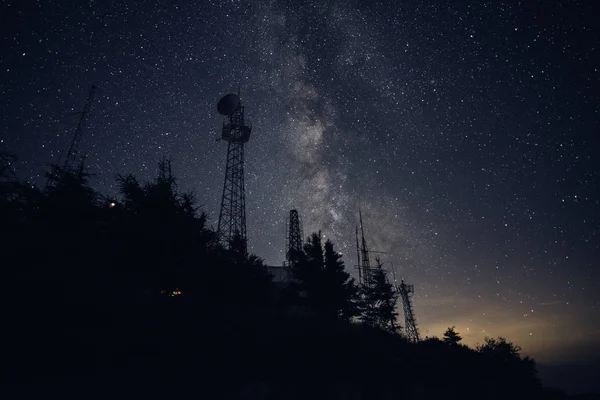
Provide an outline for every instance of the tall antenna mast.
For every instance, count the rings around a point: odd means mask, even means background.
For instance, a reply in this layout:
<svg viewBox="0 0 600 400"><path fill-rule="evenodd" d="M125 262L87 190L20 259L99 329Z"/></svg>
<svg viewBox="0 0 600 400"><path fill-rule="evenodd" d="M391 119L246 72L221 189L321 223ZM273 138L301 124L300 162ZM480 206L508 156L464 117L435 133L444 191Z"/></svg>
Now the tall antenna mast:
<svg viewBox="0 0 600 400"><path fill-rule="evenodd" d="M357 261L357 265L359 280L359 284L362 284L362 275L361 270L362 270L360 254L360 248L358 236L358 226L357 224L355 232L356 240Z"/></svg>
<svg viewBox="0 0 600 400"><path fill-rule="evenodd" d="M397 279L396 278L395 269L393 263L391 263L391 267L393 280L393 284L394 288L398 291Z"/></svg>
<svg viewBox="0 0 600 400"><path fill-rule="evenodd" d="M399 287L399 292L402 299L405 318L405 335L408 340L412 342L419 342L419 334L416 323L414 312L411 301L411 297L414 292L414 286L412 285L405 284L404 280L401 280Z"/></svg>
<svg viewBox="0 0 600 400"><path fill-rule="evenodd" d="M217 234L223 245L230 248L234 244L235 240L239 240L243 255L247 253L246 215L245 202L244 163L244 145L249 139L252 128L244 123L244 109L237 94L228 94L221 98L217 106L218 113L227 117L223 122L221 138L228 142L228 146L225 177L222 195Z"/></svg>
<svg viewBox="0 0 600 400"><path fill-rule="evenodd" d="M302 251L303 235L302 222L298 212L295 208L289 211L289 218L287 226L286 242L286 255L287 265L291 267L297 262L297 254Z"/></svg>
<svg viewBox="0 0 600 400"><path fill-rule="evenodd" d="M362 272L363 284L367 284L369 281L371 267L370 266L369 253L366 242L364 234L364 230L361 211L359 209L359 214L360 224L362 243L361 252L362 260L361 264Z"/></svg>
<svg viewBox="0 0 600 400"><path fill-rule="evenodd" d="M96 89L96 85L92 85L86 102L83 111L79 112L80 117L75 133L73 137L62 168L67 169L72 168L77 161L79 151L79 147L83 131L86 125L88 115L90 111L94 98L94 94Z"/></svg>

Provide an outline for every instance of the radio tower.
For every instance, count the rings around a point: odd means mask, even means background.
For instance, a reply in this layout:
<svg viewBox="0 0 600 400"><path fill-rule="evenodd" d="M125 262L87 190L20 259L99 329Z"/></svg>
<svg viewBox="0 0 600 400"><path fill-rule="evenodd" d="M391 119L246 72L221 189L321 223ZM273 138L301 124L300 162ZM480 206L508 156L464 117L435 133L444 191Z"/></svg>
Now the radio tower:
<svg viewBox="0 0 600 400"><path fill-rule="evenodd" d="M419 342L419 335L414 314L414 312L411 301L411 296L414 292L414 286L405 284L403 279L397 289L399 292L402 299L405 318L405 334L407 339L412 342Z"/></svg>
<svg viewBox="0 0 600 400"><path fill-rule="evenodd" d="M289 219L288 223L286 227L286 258L288 266L293 266L297 260L295 256L298 252L302 251L303 236L303 232L302 225L298 211L296 209L292 209L289 213Z"/></svg>
<svg viewBox="0 0 600 400"><path fill-rule="evenodd" d="M84 107L83 111L79 112L80 117L75 133L73 137L64 162L63 167L66 170L71 169L77 161L79 150L79 145L81 140L82 134L86 124L88 115L90 111L94 97L96 86L92 84L89 94L88 98Z"/></svg>
<svg viewBox="0 0 600 400"><path fill-rule="evenodd" d="M244 108L240 101L239 94L228 94L221 98L217 106L218 112L226 117L223 122L221 138L228 143L225 179L223 189L217 234L221 243L230 248L235 241L239 239L243 254L247 253L246 215L245 206L244 161L244 145L249 139L252 128L244 123Z"/></svg>

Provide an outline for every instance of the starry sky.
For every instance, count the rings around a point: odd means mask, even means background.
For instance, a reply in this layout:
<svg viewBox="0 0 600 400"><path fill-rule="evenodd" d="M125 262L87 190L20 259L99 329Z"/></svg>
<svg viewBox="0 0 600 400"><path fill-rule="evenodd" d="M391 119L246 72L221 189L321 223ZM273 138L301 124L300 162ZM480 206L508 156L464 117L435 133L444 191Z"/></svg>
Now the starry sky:
<svg viewBox="0 0 600 400"><path fill-rule="evenodd" d="M483 341L483 337L505 335L542 363L587 362L600 354L599 227L600 223L598 151L600 95L598 6L592 1L301 1L1 1L0 6L0 146L19 155L18 175L38 182L47 162L55 161L67 149L91 84L99 86L81 146L94 173L93 186L105 193L116 194L115 174L133 172L142 180L155 176L157 159L170 154L181 190L193 190L216 228L225 167L226 143L216 141L222 120L215 108L220 97L239 88L254 133L246 147L246 185L249 250L278 266L285 258L285 219L290 208L299 209L306 234L319 229L337 245L353 275L356 262L354 228L361 207L369 246L379 254L385 266L415 285L414 306L422 335L440 335L453 324L470 346Z"/></svg>

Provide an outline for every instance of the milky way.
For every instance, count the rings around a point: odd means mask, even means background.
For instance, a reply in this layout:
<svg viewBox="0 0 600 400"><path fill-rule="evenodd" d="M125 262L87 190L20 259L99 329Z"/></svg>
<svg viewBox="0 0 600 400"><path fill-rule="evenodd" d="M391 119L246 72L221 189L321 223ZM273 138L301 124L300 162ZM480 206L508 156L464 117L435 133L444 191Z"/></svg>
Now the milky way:
<svg viewBox="0 0 600 400"><path fill-rule="evenodd" d="M215 226L224 176L226 145L218 140L221 119L215 108L220 95L239 90L254 132L246 148L246 183L249 248L274 266L284 261L285 219L290 208L298 208L307 234L321 229L343 254L348 269L355 273L355 229L359 208L363 214L368 243L385 264L415 286L414 308L423 335L438 335L453 324L471 345L487 336L505 335L544 362L579 360L600 348L598 276L600 214L597 159L600 94L597 51L600 45L594 7L564 2L543 6L494 1L457 5L440 2L330 2L184 2L69 2L3 3L0 10L2 53L0 60L0 146L19 155L18 175L36 182L43 173L45 163L55 161L68 145L78 117L70 114L82 108L91 83L99 87L82 144L94 176L93 186L106 193L116 193L115 174L133 172L141 179L152 178L161 155L171 155L181 189L194 191Z"/></svg>

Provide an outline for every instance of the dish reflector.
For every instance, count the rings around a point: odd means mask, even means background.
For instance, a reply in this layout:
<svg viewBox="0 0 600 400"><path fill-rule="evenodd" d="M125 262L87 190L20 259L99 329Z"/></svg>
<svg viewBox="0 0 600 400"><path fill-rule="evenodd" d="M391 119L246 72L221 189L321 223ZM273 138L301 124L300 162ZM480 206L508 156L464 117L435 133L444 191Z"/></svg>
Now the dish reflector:
<svg viewBox="0 0 600 400"><path fill-rule="evenodd" d="M234 94L227 94L220 99L217 105L217 111L222 115L226 115L226 116L230 115L239 107L240 103L239 97Z"/></svg>

